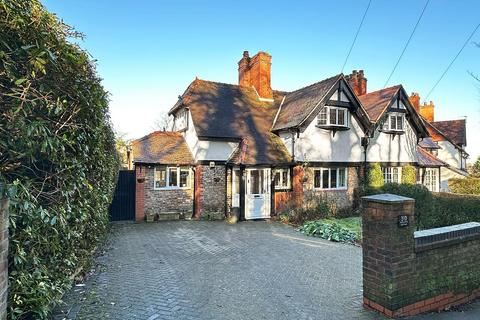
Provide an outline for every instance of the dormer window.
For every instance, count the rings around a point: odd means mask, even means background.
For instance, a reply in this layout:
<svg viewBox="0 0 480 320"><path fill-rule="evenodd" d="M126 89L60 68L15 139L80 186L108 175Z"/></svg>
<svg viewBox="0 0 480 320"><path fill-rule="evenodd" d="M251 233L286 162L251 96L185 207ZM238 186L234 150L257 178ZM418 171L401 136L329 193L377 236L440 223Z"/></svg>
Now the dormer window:
<svg viewBox="0 0 480 320"><path fill-rule="evenodd" d="M389 113L386 118L383 125L383 131L392 132L403 132L404 130L405 115L402 113Z"/></svg>
<svg viewBox="0 0 480 320"><path fill-rule="evenodd" d="M321 127L341 127L348 128L348 113L349 115L348 109L339 107L325 106L321 111L318 116L317 121L317 125Z"/></svg>

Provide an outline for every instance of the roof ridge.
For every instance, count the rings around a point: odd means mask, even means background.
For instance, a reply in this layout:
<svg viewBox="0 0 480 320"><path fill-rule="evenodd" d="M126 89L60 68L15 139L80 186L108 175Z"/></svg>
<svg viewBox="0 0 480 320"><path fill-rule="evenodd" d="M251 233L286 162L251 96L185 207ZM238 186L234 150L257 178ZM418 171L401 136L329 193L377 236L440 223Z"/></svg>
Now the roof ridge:
<svg viewBox="0 0 480 320"><path fill-rule="evenodd" d="M131 142L139 142L144 140L152 136L160 134L174 134L178 136L181 136L181 133L177 131L170 131L156 130L140 138L134 140Z"/></svg>
<svg viewBox="0 0 480 320"><path fill-rule="evenodd" d="M398 89L402 87L402 84L398 84L396 85L384 88L369 92L363 95L362 95L358 97L363 97L367 95L375 93L386 90L391 89L397 87Z"/></svg>
<svg viewBox="0 0 480 320"><path fill-rule="evenodd" d="M325 82L334 78L339 78L344 75L342 74L344 73L340 73L340 74L335 75L316 82L309 85L307 85L298 89L297 89L293 91L287 92L284 93L291 94L292 94L307 88L311 87L320 83Z"/></svg>

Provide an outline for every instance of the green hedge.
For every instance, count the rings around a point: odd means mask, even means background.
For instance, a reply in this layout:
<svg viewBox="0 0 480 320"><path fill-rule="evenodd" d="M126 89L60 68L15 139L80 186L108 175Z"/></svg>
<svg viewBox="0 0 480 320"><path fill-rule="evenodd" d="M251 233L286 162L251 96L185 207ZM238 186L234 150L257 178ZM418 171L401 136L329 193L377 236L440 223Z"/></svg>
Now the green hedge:
<svg viewBox="0 0 480 320"><path fill-rule="evenodd" d="M419 229L426 229L446 226L474 221L480 222L480 196L462 195L447 193L431 193L424 185L418 185L389 183L379 188L367 187L365 194L369 195L383 193L390 193L405 196L415 199L415 216L416 224Z"/></svg>
<svg viewBox="0 0 480 320"><path fill-rule="evenodd" d="M367 184L372 187L375 188L379 188L383 186L384 184L384 177L379 163L372 163L368 165L367 174Z"/></svg>
<svg viewBox="0 0 480 320"><path fill-rule="evenodd" d="M462 194L480 195L480 178L467 178L463 179L449 179L448 184L449 188L453 193Z"/></svg>
<svg viewBox="0 0 480 320"><path fill-rule="evenodd" d="M2 0L0 7L0 135L0 179L7 185L11 197L10 218L9 285L8 309L10 319L47 319L53 305L71 285L71 276L89 261L92 252L104 235L108 220L107 208L111 200L118 167L113 134L108 112L108 94L103 88L88 53L68 41L81 36L43 8L38 0L23 1L11 0Z"/></svg>
<svg viewBox="0 0 480 320"><path fill-rule="evenodd" d="M410 165L405 165L407 166L402 167L401 174L401 181L402 183L411 184L415 184L416 182L416 169L414 166Z"/></svg>

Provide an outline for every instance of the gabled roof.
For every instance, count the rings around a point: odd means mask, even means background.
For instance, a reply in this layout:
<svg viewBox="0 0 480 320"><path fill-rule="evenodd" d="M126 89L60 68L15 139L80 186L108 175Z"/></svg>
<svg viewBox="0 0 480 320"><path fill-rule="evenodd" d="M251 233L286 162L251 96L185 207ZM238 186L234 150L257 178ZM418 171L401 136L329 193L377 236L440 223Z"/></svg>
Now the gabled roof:
<svg viewBox="0 0 480 320"><path fill-rule="evenodd" d="M377 125L392 104L397 98L401 99L410 115L408 118L416 131L420 134L419 136L425 138L429 136L423 120L413 107L410 102L406 93L402 85L398 85L371 92L358 97L373 124Z"/></svg>
<svg viewBox="0 0 480 320"><path fill-rule="evenodd" d="M259 164L286 163L291 161L288 151L279 137L270 132L271 127L279 105L285 94L278 91L273 92L273 101L260 101L254 88L195 79L191 84L177 104L170 110L170 114L183 107L189 108L193 121L193 125L199 138L205 140L222 140L239 141L244 139L248 142L247 155L243 164Z"/></svg>
<svg viewBox="0 0 480 320"><path fill-rule="evenodd" d="M135 163L151 163L183 165L193 164L194 160L192 155L181 133L175 132L156 131L150 134L132 142L133 155Z"/></svg>
<svg viewBox="0 0 480 320"><path fill-rule="evenodd" d="M323 99L332 88L343 76L341 73L337 75L292 92L287 93L282 105L275 123L272 129L277 130L293 127L298 125L313 112L315 108Z"/></svg>
<svg viewBox="0 0 480 320"><path fill-rule="evenodd" d="M460 146L466 146L466 119L461 119L459 120L437 121L430 123L437 129L456 144Z"/></svg>
<svg viewBox="0 0 480 320"><path fill-rule="evenodd" d="M424 167L434 167L447 166L447 164L433 155L429 153L421 147L417 145L417 154L418 162L419 166Z"/></svg>
<svg viewBox="0 0 480 320"><path fill-rule="evenodd" d="M466 151L446 134L433 124L435 122L429 122L423 118L422 118L425 124L429 134L431 136L432 140L436 142L439 141L447 141L451 143L454 147L464 152Z"/></svg>
<svg viewBox="0 0 480 320"><path fill-rule="evenodd" d="M364 95L358 97L363 106L368 114L372 122L376 123L381 117L396 97L402 85L398 85L383 89L368 93Z"/></svg>

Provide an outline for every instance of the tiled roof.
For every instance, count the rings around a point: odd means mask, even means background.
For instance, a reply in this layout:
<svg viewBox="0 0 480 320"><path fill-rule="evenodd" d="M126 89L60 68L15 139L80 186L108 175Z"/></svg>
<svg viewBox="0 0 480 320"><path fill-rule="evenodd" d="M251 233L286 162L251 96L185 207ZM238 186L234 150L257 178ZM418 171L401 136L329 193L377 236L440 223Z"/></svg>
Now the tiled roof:
<svg viewBox="0 0 480 320"><path fill-rule="evenodd" d="M150 163L173 164L177 164L181 165L192 164L194 160L190 151L181 133L177 132L171 132L157 131L132 142L132 147L134 162L139 163Z"/></svg>
<svg viewBox="0 0 480 320"><path fill-rule="evenodd" d="M462 119L461 120L457 120L439 121L431 122L432 125L451 140L456 144L460 146L461 145L466 146L466 120Z"/></svg>
<svg viewBox="0 0 480 320"><path fill-rule="evenodd" d="M400 89L402 85L398 85L391 87L368 93L364 95L358 97L370 118L374 123L377 122L384 112L388 107Z"/></svg>
<svg viewBox="0 0 480 320"><path fill-rule="evenodd" d="M274 101L260 101L257 94L253 88L196 79L188 88L180 102L172 108L171 113L181 107L189 108L193 120L193 124L199 139L235 139L248 141L248 147L244 164L260 164L287 163L291 161L291 157L280 138L270 132L271 127L279 105L284 96L282 92L274 91Z"/></svg>
<svg viewBox="0 0 480 320"><path fill-rule="evenodd" d="M418 162L419 166L424 167L435 167L446 166L446 163L440 160L433 155L429 153L421 147L417 146L417 152Z"/></svg>
<svg viewBox="0 0 480 320"><path fill-rule="evenodd" d="M295 91L287 93L273 128L273 130L279 130L296 126L300 124L316 107L330 90L344 75L340 74L332 77Z"/></svg>
<svg viewBox="0 0 480 320"><path fill-rule="evenodd" d="M419 141L418 145L423 148L428 149L440 149L440 148L437 143L434 142L431 137L426 137L428 138L424 138Z"/></svg>

